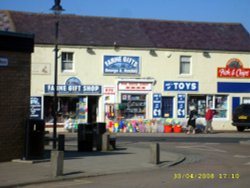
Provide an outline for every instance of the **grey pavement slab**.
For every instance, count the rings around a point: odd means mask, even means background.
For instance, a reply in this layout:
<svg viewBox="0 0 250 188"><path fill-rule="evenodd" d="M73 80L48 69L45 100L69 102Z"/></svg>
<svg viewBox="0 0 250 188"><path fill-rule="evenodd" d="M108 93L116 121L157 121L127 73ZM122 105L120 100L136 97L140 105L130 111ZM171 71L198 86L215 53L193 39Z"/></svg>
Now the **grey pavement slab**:
<svg viewBox="0 0 250 188"><path fill-rule="evenodd" d="M155 165L150 163L150 149L145 147L145 148L129 146L126 146L126 148L121 148L118 150L109 151L105 152L88 152L66 151L64 154L64 167L63 176L58 177L54 178L51 175L51 164L49 160L40 161L36 163L32 163L28 161L22 161L8 162L0 163L0 187L14 187L20 185L26 185L35 183L39 183L53 181L57 181L65 179L85 177L104 175L137 171L148 170L154 168L160 168L166 166L173 165L182 161L186 158L179 154L172 153L163 151L160 152L160 165Z"/></svg>

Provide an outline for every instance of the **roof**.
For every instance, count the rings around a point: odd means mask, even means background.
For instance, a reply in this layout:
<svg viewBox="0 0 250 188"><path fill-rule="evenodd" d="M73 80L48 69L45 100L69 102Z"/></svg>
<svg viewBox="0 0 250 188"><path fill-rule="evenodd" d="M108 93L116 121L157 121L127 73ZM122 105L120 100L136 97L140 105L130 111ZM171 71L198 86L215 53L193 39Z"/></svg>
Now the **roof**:
<svg viewBox="0 0 250 188"><path fill-rule="evenodd" d="M33 52L34 48L34 35L32 34L27 34L12 32L0 31L0 50L8 51L23 52Z"/></svg>
<svg viewBox="0 0 250 188"><path fill-rule="evenodd" d="M59 44L70 45L95 46L113 46L115 42L119 46L124 47L147 48L189 49L194 50L210 50L233 51L250 51L250 36L247 30L239 23L207 23L180 21L149 20L143 19L110 18L108 17L94 17L75 15L64 14L58 17L52 14L45 14L11 11L0 11L0 29L18 32L31 33L35 33L35 44L53 44L55 40L55 23L58 18L59 22Z"/></svg>

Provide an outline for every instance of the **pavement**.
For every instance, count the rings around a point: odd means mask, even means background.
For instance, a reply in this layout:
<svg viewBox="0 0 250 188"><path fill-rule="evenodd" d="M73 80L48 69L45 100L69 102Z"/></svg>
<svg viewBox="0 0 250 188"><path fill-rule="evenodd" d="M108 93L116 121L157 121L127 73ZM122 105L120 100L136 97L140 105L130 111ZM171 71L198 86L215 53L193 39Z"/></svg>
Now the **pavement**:
<svg viewBox="0 0 250 188"><path fill-rule="evenodd" d="M185 160L185 156L183 154L170 152L160 149L160 163L157 165L150 163L150 142L135 142L131 141L119 142L117 144L117 149L104 152L99 151L87 152L78 152L76 144L73 139L69 138L70 141L65 144L63 176L53 177L51 171L50 153L52 146L50 145L45 147L45 157L41 160L22 160L18 159L10 162L4 162L0 163L0 187L17 187L48 182L58 181L88 177L114 174L119 173L126 173L142 171L154 169L158 169L175 165L180 163ZM183 137L183 139L190 138L212 138L217 137L230 138L234 137L243 139L239 144L246 144L250 145L249 134L243 134L235 132L232 135L231 132L226 133L224 132L219 132L216 134L205 134L187 135L183 133L178 134L152 133L142 133L138 134L128 133L116 133L117 138L133 136L140 137L150 137L167 138ZM68 133L67 138L71 136L75 133Z"/></svg>
<svg viewBox="0 0 250 188"><path fill-rule="evenodd" d="M87 152L80 152L76 151L76 146L65 146L63 169L63 176L53 177L51 172L50 151L51 146L47 146L45 152L45 157L41 160L22 160L18 159L10 162L4 162L0 163L0 187L17 187L48 182L65 180L70 179L74 179L86 177L106 175L120 173L126 173L161 168L175 165L185 160L185 156L181 154L164 151L160 150L160 163L157 165L150 163L150 146L145 144L143 146L137 143L127 142L129 143L117 143L117 149L104 152L99 151Z"/></svg>

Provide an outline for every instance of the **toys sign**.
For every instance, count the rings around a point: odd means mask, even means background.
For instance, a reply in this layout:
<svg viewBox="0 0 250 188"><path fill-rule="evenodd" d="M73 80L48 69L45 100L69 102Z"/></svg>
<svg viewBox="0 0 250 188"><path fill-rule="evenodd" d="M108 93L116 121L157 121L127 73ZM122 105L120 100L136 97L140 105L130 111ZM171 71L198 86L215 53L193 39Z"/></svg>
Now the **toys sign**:
<svg viewBox="0 0 250 188"><path fill-rule="evenodd" d="M176 81L165 81L164 84L164 91L198 91L199 89L199 83L197 82L188 82L182 81L184 82Z"/></svg>

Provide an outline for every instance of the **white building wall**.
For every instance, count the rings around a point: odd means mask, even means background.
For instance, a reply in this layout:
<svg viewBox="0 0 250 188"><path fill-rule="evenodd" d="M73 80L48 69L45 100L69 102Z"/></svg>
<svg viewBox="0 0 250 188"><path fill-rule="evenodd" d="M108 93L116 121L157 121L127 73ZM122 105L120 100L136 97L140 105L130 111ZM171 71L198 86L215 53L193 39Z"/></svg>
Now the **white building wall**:
<svg viewBox="0 0 250 188"><path fill-rule="evenodd" d="M152 86L152 91L148 91L147 100L147 109L146 114L147 118L152 118L152 93L159 93L163 96L174 96L174 117L177 117L177 94L181 93L190 94L209 94L213 95L217 94L217 82L244 82L249 83L249 78L247 79L217 78L217 67L225 67L229 59L234 58L240 59L245 68L250 68L250 53L224 52L209 52L210 57L206 57L203 55L203 51L173 50L165 49L167 50L157 49L156 48L154 56L150 54L150 49L137 49L121 48L117 49L111 48L107 48L93 47L93 53L88 53L86 47L68 46L59 46L60 49L58 63L58 84L64 84L67 79L71 77L76 77L80 79L82 84L101 85L113 85L117 88L117 80L122 79L137 79L137 78L154 80L157 82ZM35 50L32 56L32 68L31 91L31 96L44 96L44 84L54 84L54 46L36 45ZM117 75L108 76L103 74L103 59L104 55L125 56L139 56L141 62L140 75L121 76ZM199 91L195 92L177 92L173 91L169 92L164 91L164 81L192 81L199 82ZM228 113L227 118L213 120L215 129L236 129L231 126L232 97L249 97L249 93L225 93L228 97ZM60 54L62 52L74 52L74 70L71 72L62 72ZM180 75L179 70L180 56L191 56L191 75ZM104 121L104 99L102 95L99 100L98 117L98 121ZM115 102L120 103L120 96L117 95Z"/></svg>

